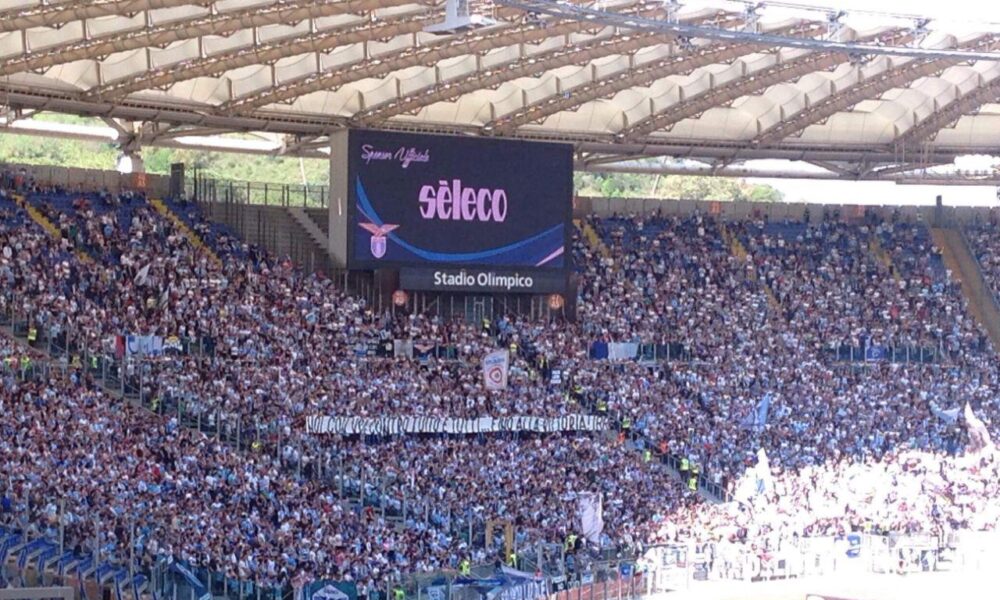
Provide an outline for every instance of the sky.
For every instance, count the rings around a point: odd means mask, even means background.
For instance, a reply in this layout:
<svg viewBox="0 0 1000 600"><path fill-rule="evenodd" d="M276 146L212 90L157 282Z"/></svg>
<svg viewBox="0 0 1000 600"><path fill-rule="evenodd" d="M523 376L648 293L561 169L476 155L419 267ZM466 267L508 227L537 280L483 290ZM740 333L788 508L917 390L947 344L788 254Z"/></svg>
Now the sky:
<svg viewBox="0 0 1000 600"><path fill-rule="evenodd" d="M950 25L964 23L979 30L1000 28L1000 4L993 0L840 0L773 0L777 3L784 5L792 4L810 7L825 7L849 12L853 10L863 13L881 13L911 15L919 15L946 22ZM991 22L997 27L983 27ZM767 0L762 0L764 5L768 4Z"/></svg>
<svg viewBox="0 0 1000 600"><path fill-rule="evenodd" d="M937 195L941 195L945 205L999 206L996 186L933 186L899 185L889 182L860 182L808 180L754 179L750 181L770 184L783 192L787 201L795 202L897 204L933 204ZM951 30L1000 31L1000 0L810 0L776 0L783 4L796 4L814 7L826 7L849 12L853 10L866 11L852 18L850 14L844 20L877 18L867 12L879 12L892 14L921 15L938 21L940 27Z"/></svg>
<svg viewBox="0 0 1000 600"><path fill-rule="evenodd" d="M999 206L997 186L950 186L898 185L892 182L865 182L821 180L748 179L751 182L768 184L780 190L784 195L783 201L815 203L891 205L934 205L937 195L941 195L943 204L947 206Z"/></svg>

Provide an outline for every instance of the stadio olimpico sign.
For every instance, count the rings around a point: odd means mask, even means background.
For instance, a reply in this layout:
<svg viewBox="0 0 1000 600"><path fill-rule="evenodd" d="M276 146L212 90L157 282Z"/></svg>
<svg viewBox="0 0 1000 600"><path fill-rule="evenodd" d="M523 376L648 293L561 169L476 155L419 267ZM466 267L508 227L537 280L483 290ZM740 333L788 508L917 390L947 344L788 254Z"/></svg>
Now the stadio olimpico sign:
<svg viewBox="0 0 1000 600"><path fill-rule="evenodd" d="M451 269L441 268L406 268L400 270L400 285L403 289L453 292L526 293L530 294L563 293L567 287L567 274L562 271L529 270L523 271L482 268Z"/></svg>

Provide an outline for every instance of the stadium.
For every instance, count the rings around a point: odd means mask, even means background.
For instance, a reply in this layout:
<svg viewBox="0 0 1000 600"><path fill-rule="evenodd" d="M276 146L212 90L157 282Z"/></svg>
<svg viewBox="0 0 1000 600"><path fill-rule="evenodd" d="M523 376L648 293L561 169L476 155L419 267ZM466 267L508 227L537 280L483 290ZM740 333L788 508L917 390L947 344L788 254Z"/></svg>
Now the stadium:
<svg viewBox="0 0 1000 600"><path fill-rule="evenodd" d="M996 598L1000 549L1000 360L1000 29L985 6L936 17L844 2L693 0L0 0L0 600L620 600L625 599L898 600ZM236 155L238 162L292 160L302 184L219 178L198 158L209 152ZM37 159L50 139L113 151L116 169ZM661 182L678 176L733 182L733 193L664 197ZM629 176L649 194L580 193L583 176L607 183ZM813 182L808 197L787 202L749 180ZM877 184L915 190L899 203L866 196ZM955 206L950 189L986 192L979 206ZM38 139L37 152L13 153L5 139ZM832 204L819 198L834 186L851 191ZM305 164L320 165L321 184L308 182Z"/></svg>

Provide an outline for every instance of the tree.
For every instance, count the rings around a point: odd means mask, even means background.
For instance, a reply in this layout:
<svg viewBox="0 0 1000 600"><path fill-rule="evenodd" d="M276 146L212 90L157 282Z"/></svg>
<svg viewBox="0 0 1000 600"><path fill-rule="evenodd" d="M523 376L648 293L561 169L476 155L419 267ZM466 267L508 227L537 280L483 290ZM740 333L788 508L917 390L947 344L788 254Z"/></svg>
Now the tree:
<svg viewBox="0 0 1000 600"><path fill-rule="evenodd" d="M207 177L229 180L289 184L327 185L329 180L329 165L327 160L263 155L254 155L168 148L145 148L143 154L146 171L152 174L169 174L171 163L185 163L189 174L195 170ZM705 200L746 200L763 202L781 200L781 192L768 185L754 184L731 178L669 175L659 176L646 174L578 172L573 176L577 195L616 198L636 197ZM110 170L116 169L118 151L113 144L31 136L0 133L0 156L5 162ZM67 115L42 114L37 119L72 124L101 124L92 119Z"/></svg>
<svg viewBox="0 0 1000 600"><path fill-rule="evenodd" d="M614 198L630 197L727 201L742 200L765 202L777 201L782 198L781 192L772 186L746 182L741 179L718 177L672 175L659 176L646 174L577 172L574 179L577 194L583 196L594 196Z"/></svg>

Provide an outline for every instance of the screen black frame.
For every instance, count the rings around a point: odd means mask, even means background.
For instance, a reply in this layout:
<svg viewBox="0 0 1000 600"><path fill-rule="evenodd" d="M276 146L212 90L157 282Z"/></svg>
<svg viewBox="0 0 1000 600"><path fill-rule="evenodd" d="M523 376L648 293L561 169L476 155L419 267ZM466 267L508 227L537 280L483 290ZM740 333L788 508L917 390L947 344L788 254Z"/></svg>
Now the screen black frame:
<svg viewBox="0 0 1000 600"><path fill-rule="evenodd" d="M574 267L572 257L572 240L573 212L575 191L573 178L574 147L570 144L513 139L415 133L380 130L350 129L348 133L347 154L347 210L346 261L348 270L369 271L384 269L421 268L428 269L434 268L518 271L531 272L541 271L558 272L570 272ZM568 165L565 184L569 194L565 203L563 219L563 266L549 268L530 265L501 265L474 262L458 263L419 261L405 261L381 259L373 260L359 260L356 256L356 239L358 222L357 193L354 187L357 170L357 163L361 159L353 151L356 134L362 136L370 132L378 135L398 136L403 139L426 138L446 143L450 139L460 139L486 145L504 146L516 153L519 146L546 146L552 151L566 153Z"/></svg>

